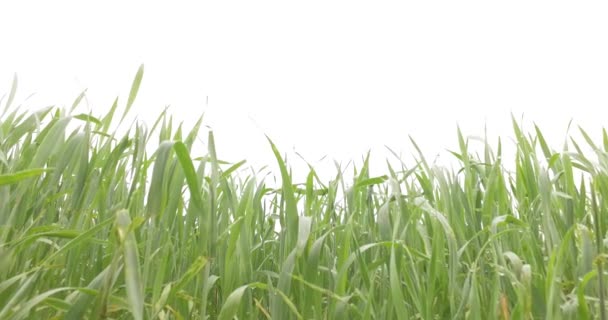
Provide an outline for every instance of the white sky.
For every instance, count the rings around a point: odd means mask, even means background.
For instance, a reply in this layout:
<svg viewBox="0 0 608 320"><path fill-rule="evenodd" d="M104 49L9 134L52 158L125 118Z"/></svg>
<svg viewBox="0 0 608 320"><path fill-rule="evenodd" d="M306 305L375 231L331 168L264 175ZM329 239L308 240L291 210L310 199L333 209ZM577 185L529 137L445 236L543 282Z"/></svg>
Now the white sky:
<svg viewBox="0 0 608 320"><path fill-rule="evenodd" d="M88 88L88 103L96 116L105 112L117 95L125 104L133 76L142 62L146 73L133 111L149 125L167 104L175 118L190 123L204 111L206 124L214 129L221 159L236 161L246 158L257 167L264 163L276 167L263 133L267 133L283 152L297 151L314 164L324 155L340 161L357 160L370 148L376 163L384 164L386 144L410 160L413 151L407 135L411 135L432 160L438 152L455 147L457 123L466 134L482 135L486 124L491 137L501 135L506 143L511 135L511 113L528 123L537 122L556 149L562 145L570 119L584 127L599 140L601 127L605 125L608 102L608 2L512 1L391 2L379 1L234 2L230 1L165 2L103 1L1 1L0 6L0 95L8 92L13 73L19 74L18 102L35 93L24 105L36 109L50 104L69 105L83 89Z"/></svg>

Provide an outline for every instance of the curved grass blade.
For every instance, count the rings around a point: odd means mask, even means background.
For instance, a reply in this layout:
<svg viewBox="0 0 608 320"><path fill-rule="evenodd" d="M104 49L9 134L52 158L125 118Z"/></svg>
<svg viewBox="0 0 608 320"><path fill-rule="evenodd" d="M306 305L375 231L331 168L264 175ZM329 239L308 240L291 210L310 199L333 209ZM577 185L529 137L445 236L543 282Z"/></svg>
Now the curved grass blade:
<svg viewBox="0 0 608 320"><path fill-rule="evenodd" d="M241 302L242 297L245 291L250 285L245 285L236 289L226 298L225 302L220 311L218 318L218 320L232 320L238 311L239 306Z"/></svg>
<svg viewBox="0 0 608 320"><path fill-rule="evenodd" d="M123 121L130 110L137 96L143 75L144 71L144 65L142 64L139 68L133 81L124 113L123 114L120 121L121 122Z"/></svg>
<svg viewBox="0 0 608 320"><path fill-rule="evenodd" d="M34 177L39 176L44 173L52 171L52 169L37 168L35 169L31 169L19 171L12 174L6 174L0 175L0 186L14 184L26 179Z"/></svg>
<svg viewBox="0 0 608 320"><path fill-rule="evenodd" d="M3 115L10 107L14 99L18 85L18 78L16 72L13 76L13 79L10 92L4 108Z"/></svg>
<svg viewBox="0 0 608 320"><path fill-rule="evenodd" d="M135 320L143 320L144 316L144 305L143 284L141 280L140 268L136 240L132 228L133 226L128 211L123 209L118 211L116 215L116 226L119 239L121 244L125 267L124 268L124 274L126 286L127 296L129 303L130 310Z"/></svg>

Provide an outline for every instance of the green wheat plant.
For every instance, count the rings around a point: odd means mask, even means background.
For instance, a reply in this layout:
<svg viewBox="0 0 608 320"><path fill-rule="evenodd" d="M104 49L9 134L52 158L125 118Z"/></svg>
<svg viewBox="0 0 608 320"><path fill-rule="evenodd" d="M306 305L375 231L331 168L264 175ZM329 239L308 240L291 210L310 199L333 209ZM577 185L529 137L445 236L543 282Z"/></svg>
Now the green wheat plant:
<svg viewBox="0 0 608 320"><path fill-rule="evenodd" d="M513 163L504 164L500 139L493 145L487 139L479 152L473 152L468 139L458 131L458 149L450 151L458 162L452 169L427 162L414 140L408 141L417 152L413 166L387 164L385 175L371 175L368 155L347 172L338 165L334 177L324 182L311 166L305 181L293 181L292 170L270 138L266 152L274 153L277 162L267 171L246 170L245 161L231 162L217 154L213 132L201 133L202 117L188 130L163 111L151 126L136 122L125 128L123 122L135 100L143 74L143 66L136 74L126 105L117 99L106 114L76 113L82 94L70 108L49 107L32 113L13 106L17 80L0 104L0 319L468 319L606 319L605 245L608 214L608 136L604 130L599 143L581 128L581 139L570 138L555 150L536 126L530 134L513 120L516 148ZM203 136L205 151L194 151Z"/></svg>

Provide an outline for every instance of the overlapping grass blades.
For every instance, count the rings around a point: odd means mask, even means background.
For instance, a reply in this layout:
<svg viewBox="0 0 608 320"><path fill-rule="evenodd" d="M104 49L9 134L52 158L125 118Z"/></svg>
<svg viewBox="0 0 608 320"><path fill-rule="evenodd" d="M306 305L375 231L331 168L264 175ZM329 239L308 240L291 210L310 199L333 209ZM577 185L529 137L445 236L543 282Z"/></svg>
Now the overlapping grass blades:
<svg viewBox="0 0 608 320"><path fill-rule="evenodd" d="M117 98L107 114L72 114L81 98L67 111L55 107L29 113L13 108L17 79L3 103L0 135L0 319L216 319L538 319L576 319L605 318L605 237L608 212L608 136L604 130L601 144L595 142L592 135L581 129L584 147L593 151L589 156L574 138L566 141L557 152L537 127L528 135L515 120L513 126L517 149L514 163L503 164L502 142L481 144L481 156L471 151L470 140L458 132L457 168L446 168L428 163L413 140L412 145L418 152L415 167L387 165L386 173L371 174L368 154L350 180L338 165L334 180L323 182L312 167L305 182L292 181L289 166L270 138L268 151L276 156L278 185L241 169L245 162L227 163L216 152L213 133L208 133L206 155L196 155L201 118L188 133L163 112L149 129L142 123L118 130L134 102L144 72L140 67L121 118L114 124L114 115L122 104Z"/></svg>

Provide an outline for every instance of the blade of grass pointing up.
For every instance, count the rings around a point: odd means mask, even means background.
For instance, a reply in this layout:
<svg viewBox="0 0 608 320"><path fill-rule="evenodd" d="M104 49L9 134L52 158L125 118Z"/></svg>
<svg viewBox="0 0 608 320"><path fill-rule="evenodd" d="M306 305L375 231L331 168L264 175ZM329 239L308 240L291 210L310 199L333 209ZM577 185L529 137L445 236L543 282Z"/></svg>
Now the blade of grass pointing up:
<svg viewBox="0 0 608 320"><path fill-rule="evenodd" d="M140 268L137 248L137 244L133 230L133 226L127 210L118 210L116 218L116 225L117 231L122 248L125 267L124 273L127 295L129 302L130 310L135 320L143 320L144 316L144 303L143 284L141 280Z"/></svg>
<svg viewBox="0 0 608 320"><path fill-rule="evenodd" d="M14 99L16 92L18 84L18 81L17 74L14 74L10 92L7 100L2 114L0 117L4 117L4 114L7 112L11 105Z"/></svg>
<svg viewBox="0 0 608 320"><path fill-rule="evenodd" d="M211 174L211 184L209 192L209 205L210 211L208 216L209 218L208 224L209 224L209 240L208 244L210 247L208 253L215 258L216 248L215 244L218 232L217 227L218 218L217 203L217 188L219 181L220 172L216 150L214 136L212 131L210 131L208 137L208 142L209 146L208 149L211 160L211 165L212 169Z"/></svg>
<svg viewBox="0 0 608 320"><path fill-rule="evenodd" d="M282 196L286 204L285 214L286 226L281 226L287 228L288 240L286 248L288 252L292 249L297 238L296 230L298 230L298 221L297 202L295 198L292 183L292 181L284 161L275 145L268 136L267 137L280 169L282 180Z"/></svg>
<svg viewBox="0 0 608 320"><path fill-rule="evenodd" d="M72 113L80 103L82 100L82 99L86 97L86 93L87 89L86 89L81 92L81 93L74 101L70 109L70 113Z"/></svg>
<svg viewBox="0 0 608 320"><path fill-rule="evenodd" d="M142 64L139 68L133 81L126 106L126 107L121 118L120 122L122 122L130 110L137 96L138 92L140 86L144 71L144 65Z"/></svg>
<svg viewBox="0 0 608 320"><path fill-rule="evenodd" d="M57 121L50 129L47 134L41 142L34 156L30 165L33 167L42 167L47 160L54 155L54 154L65 140L64 137L65 131L68 124L72 117L66 117Z"/></svg>
<svg viewBox="0 0 608 320"><path fill-rule="evenodd" d="M600 315L600 319L603 320L607 319L605 307L606 303L605 298L604 279L603 266L604 268L605 257L602 256L603 252L602 247L604 247L604 241L602 241L602 234L603 230L601 220L599 216L600 211L598 207L598 202L596 196L596 190L592 184L590 187L591 194L592 210L594 216L595 224L596 241L597 249L597 256L596 260L598 276L599 295Z"/></svg>

